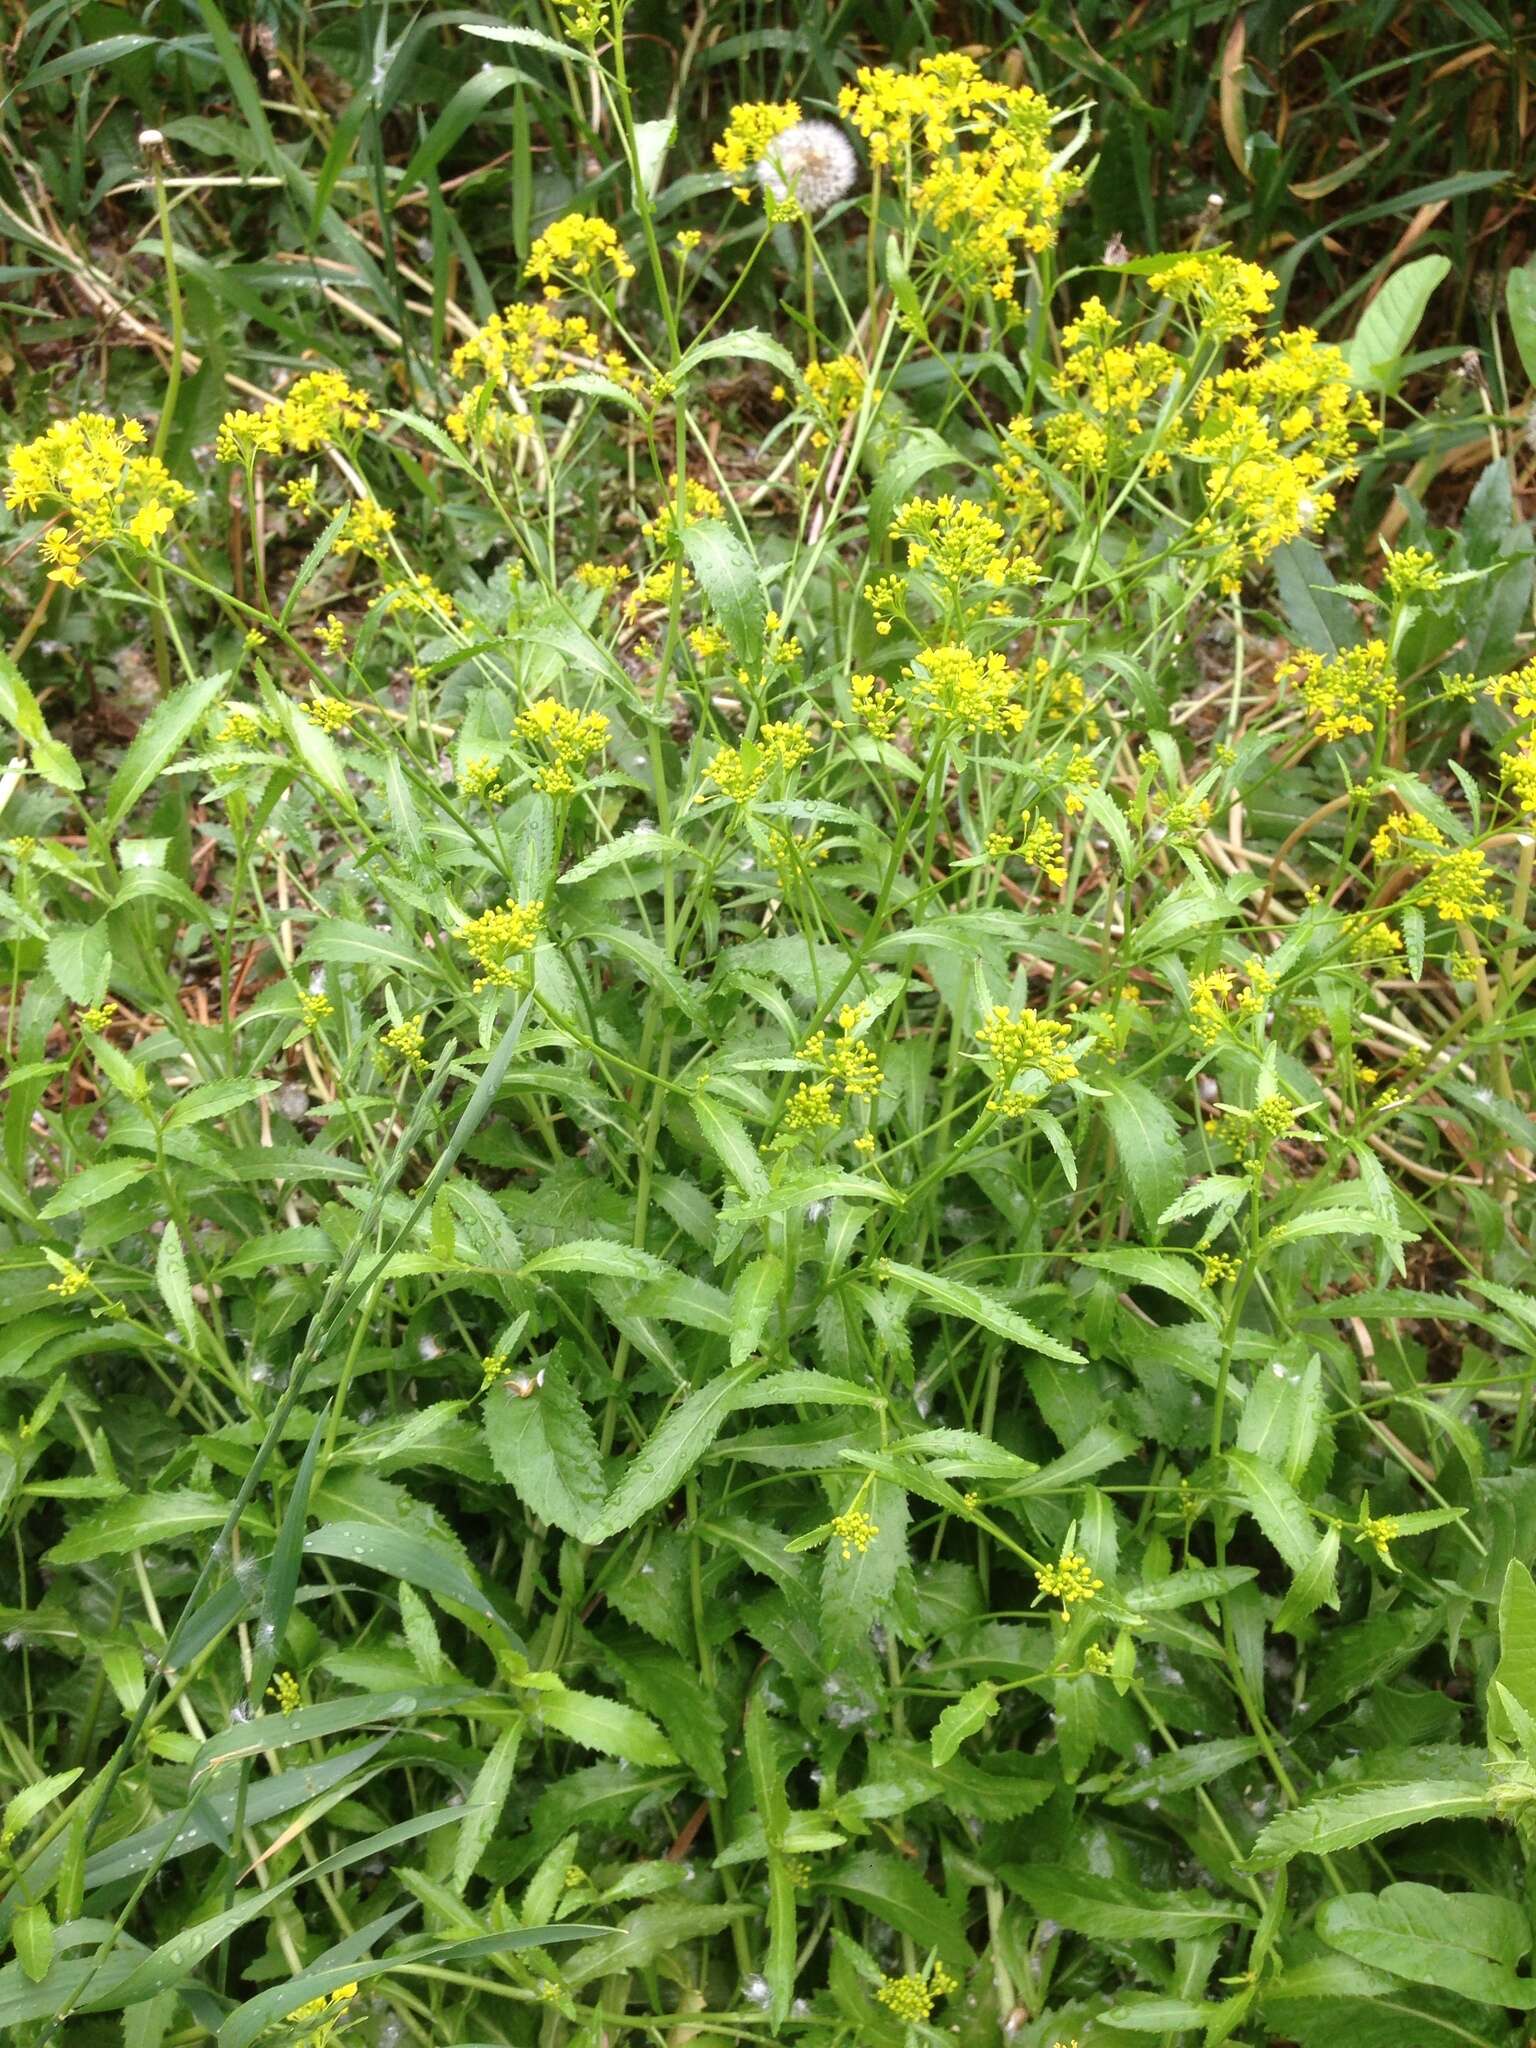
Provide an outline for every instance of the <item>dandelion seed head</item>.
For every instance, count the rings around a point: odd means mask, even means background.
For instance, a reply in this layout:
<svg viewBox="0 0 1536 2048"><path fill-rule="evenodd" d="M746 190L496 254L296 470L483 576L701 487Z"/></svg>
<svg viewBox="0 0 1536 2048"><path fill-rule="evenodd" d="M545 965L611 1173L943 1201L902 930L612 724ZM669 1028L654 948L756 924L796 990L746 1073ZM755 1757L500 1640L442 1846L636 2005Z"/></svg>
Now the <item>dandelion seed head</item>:
<svg viewBox="0 0 1536 2048"><path fill-rule="evenodd" d="M813 119L798 122L773 139L757 166L757 179L775 202L797 201L809 214L823 211L850 192L857 178L858 156L843 130L832 122Z"/></svg>

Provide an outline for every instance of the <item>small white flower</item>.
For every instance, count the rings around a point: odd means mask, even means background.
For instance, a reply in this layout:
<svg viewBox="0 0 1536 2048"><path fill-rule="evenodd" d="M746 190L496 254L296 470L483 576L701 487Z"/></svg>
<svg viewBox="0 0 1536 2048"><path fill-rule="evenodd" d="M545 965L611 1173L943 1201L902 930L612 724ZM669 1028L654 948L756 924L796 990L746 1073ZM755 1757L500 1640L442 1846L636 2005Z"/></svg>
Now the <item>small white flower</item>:
<svg viewBox="0 0 1536 2048"><path fill-rule="evenodd" d="M858 158L844 131L834 123L815 119L796 123L774 139L757 167L758 180L776 202L794 199L809 213L821 212L849 193L857 180Z"/></svg>

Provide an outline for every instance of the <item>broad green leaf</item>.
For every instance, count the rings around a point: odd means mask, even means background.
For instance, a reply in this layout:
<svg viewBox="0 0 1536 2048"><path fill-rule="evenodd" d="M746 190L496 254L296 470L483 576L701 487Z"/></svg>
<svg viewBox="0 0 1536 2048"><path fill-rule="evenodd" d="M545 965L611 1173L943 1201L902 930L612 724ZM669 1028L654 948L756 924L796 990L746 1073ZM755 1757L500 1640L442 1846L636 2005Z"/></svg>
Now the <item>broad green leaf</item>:
<svg viewBox="0 0 1536 2048"><path fill-rule="evenodd" d="M819 1875L819 1888L848 1900L911 1939L922 1949L934 1948L951 1971L967 1971L975 1960L956 1909L906 1860L887 1853L866 1850Z"/></svg>
<svg viewBox="0 0 1536 2048"><path fill-rule="evenodd" d="M734 657L755 675L761 665L766 604L762 583L751 554L736 533L717 520L690 521L683 529L683 546L703 595L728 640Z"/></svg>
<svg viewBox="0 0 1536 2048"><path fill-rule="evenodd" d="M1285 1862L1297 1854L1328 1855L1375 1839L1382 1835L1437 1819L1486 1817L1493 1811L1490 1796L1482 1786L1462 1780L1428 1780L1415 1783L1354 1787L1325 1792L1306 1803L1277 1816L1261 1831L1250 1860L1261 1867Z"/></svg>
<svg viewBox="0 0 1536 2048"><path fill-rule="evenodd" d="M157 1285L174 1324L190 1348L197 1350L203 1331L192 1292L189 1268L178 1227L173 1220L166 1220L156 1255L155 1270Z"/></svg>
<svg viewBox="0 0 1536 2048"><path fill-rule="evenodd" d="M1156 1230L1160 1217L1178 1195L1184 1178L1184 1153L1177 1120L1167 1100L1144 1083L1116 1077L1106 1080L1102 1109L1114 1140L1119 1168L1143 1230Z"/></svg>
<svg viewBox="0 0 1536 2048"><path fill-rule="evenodd" d="M936 1766L947 1763L966 1740L979 1731L998 1711L997 1689L990 1681L984 1680L974 1685L958 1700L945 1707L933 1729L930 1740L931 1759Z"/></svg>
<svg viewBox="0 0 1536 2048"><path fill-rule="evenodd" d="M1488 1720L1490 1735L1514 1741L1516 1732L1496 1688L1503 1687L1528 1717L1536 1718L1536 1583L1528 1567L1516 1557L1507 1564L1501 1590L1498 1615L1500 1655L1489 1697Z"/></svg>
<svg viewBox="0 0 1536 2048"><path fill-rule="evenodd" d="M671 1411L629 1462L620 1483L600 1516L597 1532L588 1540L605 1541L629 1528L676 1491L713 1442L741 1392L761 1370L761 1361L752 1359L719 1375Z"/></svg>
<svg viewBox="0 0 1536 2048"><path fill-rule="evenodd" d="M1210 1290L1204 1287L1197 1269L1187 1257L1134 1246L1121 1246L1111 1250L1080 1255L1081 1263L1124 1279L1129 1285L1154 1289L1190 1307L1202 1320L1213 1323L1219 1320Z"/></svg>
<svg viewBox="0 0 1536 2048"><path fill-rule="evenodd" d="M619 1702L586 1693L563 1688L554 1692L540 1692L536 1697L537 1712L545 1725L583 1746L639 1766L662 1767L677 1764L677 1755L650 1718Z"/></svg>
<svg viewBox="0 0 1536 2048"><path fill-rule="evenodd" d="M1408 349L1433 292L1450 272L1450 259L1442 254L1419 257L1388 276L1362 317L1343 351L1354 381L1359 386L1390 391L1396 388L1398 363Z"/></svg>
<svg viewBox="0 0 1536 2048"><path fill-rule="evenodd" d="M158 1544L174 1542L205 1529L221 1526L228 1512L228 1502L218 1496L187 1488L135 1496L117 1501L76 1523L70 1531L45 1554L53 1566L78 1564Z"/></svg>
<svg viewBox="0 0 1536 2048"><path fill-rule="evenodd" d="M104 819L106 830L114 830L126 817L184 745L224 691L228 677L221 672L172 692L150 714L123 756L106 796Z"/></svg>
<svg viewBox="0 0 1536 2048"><path fill-rule="evenodd" d="M36 699L15 663L8 654L0 650L0 715L29 746L35 772L57 787L77 792L84 787L82 774L70 750L52 735Z"/></svg>
<svg viewBox="0 0 1536 2048"><path fill-rule="evenodd" d="M512 1485L532 1514L588 1542L595 1542L606 1510L607 1492L592 1426L570 1380L563 1351L558 1348L543 1362L543 1382L524 1397L512 1389L494 1385L485 1398L483 1413L486 1441L498 1474Z"/></svg>
<svg viewBox="0 0 1536 2048"><path fill-rule="evenodd" d="M1285 1474L1277 1467L1250 1452L1235 1449L1227 1453L1226 1463L1233 1491L1294 1574L1302 1572L1312 1563L1320 1541L1316 1524Z"/></svg>
<svg viewBox="0 0 1536 2048"><path fill-rule="evenodd" d="M54 1928L47 1906L39 1901L19 1907L11 1923L11 1939L23 1973L34 1983L39 1983L46 1977L53 1961L54 1949Z"/></svg>
<svg viewBox="0 0 1536 2048"><path fill-rule="evenodd" d="M1324 1900L1317 1915L1317 1931L1328 1944L1362 1963L1423 1984L1434 1985L1482 2003L1525 2010L1536 2008L1536 1980L1516 1977L1519 1960L1531 1946L1527 1913L1509 1899L1478 1892L1447 1892L1426 1883L1391 1883L1378 1893L1353 1893Z"/></svg>
<svg viewBox="0 0 1536 2048"><path fill-rule="evenodd" d="M959 1316L1017 1344L1063 1362L1083 1363L1082 1354L1046 1334L992 1291L891 1260L881 1262L881 1273L947 1314Z"/></svg>
<svg viewBox="0 0 1536 2048"><path fill-rule="evenodd" d="M64 1183L38 1212L41 1220L45 1221L91 1208L114 1197L145 1178L153 1171L152 1165L140 1159L114 1158L87 1167Z"/></svg>
<svg viewBox="0 0 1536 2048"><path fill-rule="evenodd" d="M511 1786L522 1729L519 1721L503 1729L482 1765L466 1798L461 1829L454 1848L453 1885L461 1896L497 1827Z"/></svg>
<svg viewBox="0 0 1536 2048"><path fill-rule="evenodd" d="M1194 1886L1178 1892L1146 1891L1127 1880L1098 1876L1059 1864L1044 1863L1004 1868L1003 1879L1039 1916L1051 1918L1079 1933L1104 1940L1186 1940L1254 1919L1251 1910L1234 1900L1224 1901Z"/></svg>
<svg viewBox="0 0 1536 2048"><path fill-rule="evenodd" d="M107 921L102 920L94 924L62 924L54 931L48 940L45 957L48 971L64 995L77 1005L88 1006L99 1004L106 995L113 964Z"/></svg>

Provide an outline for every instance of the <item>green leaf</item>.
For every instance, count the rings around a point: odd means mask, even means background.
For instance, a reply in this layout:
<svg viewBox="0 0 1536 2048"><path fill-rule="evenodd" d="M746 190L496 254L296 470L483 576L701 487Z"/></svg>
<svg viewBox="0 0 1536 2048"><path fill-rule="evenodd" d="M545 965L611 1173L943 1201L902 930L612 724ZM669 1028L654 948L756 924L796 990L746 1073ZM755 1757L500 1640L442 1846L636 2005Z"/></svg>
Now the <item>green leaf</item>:
<svg viewBox="0 0 1536 2048"><path fill-rule="evenodd" d="M945 1707L933 1729L930 1740L931 1759L936 1767L947 1763L969 1737L981 1730L998 1711L997 1688L989 1681L983 1680L973 1686L958 1700Z"/></svg>
<svg viewBox="0 0 1536 2048"><path fill-rule="evenodd" d="M56 1566L71 1565L179 1539L223 1524L229 1504L218 1496L187 1489L178 1490L134 1496L117 1501L76 1523L72 1529L46 1553L48 1562Z"/></svg>
<svg viewBox="0 0 1536 2048"><path fill-rule="evenodd" d="M1263 1829L1249 1858L1258 1867L1282 1863L1299 1854L1327 1855L1373 1840L1384 1834L1438 1819L1487 1817L1493 1809L1489 1794L1482 1786L1462 1780L1433 1781L1351 1788L1325 1792L1304 1805L1280 1814Z"/></svg>
<svg viewBox="0 0 1536 2048"><path fill-rule="evenodd" d="M545 1272L598 1275L639 1282L656 1282L676 1278L676 1269L651 1254L637 1248L603 1239L582 1239L556 1246L529 1259L521 1269L522 1277L529 1277Z"/></svg>
<svg viewBox="0 0 1536 2048"><path fill-rule="evenodd" d="M1119 1276L1137 1287L1149 1287L1169 1296L1195 1311L1202 1321L1214 1323L1220 1319L1209 1289L1204 1287L1194 1265L1186 1256L1139 1247L1123 1246L1113 1250L1079 1255L1081 1264Z"/></svg>
<svg viewBox="0 0 1536 2048"><path fill-rule="evenodd" d="M869 1851L854 1856L819 1878L819 1889L847 1899L897 1931L910 1937L921 1949L935 1949L950 1971L966 1974L976 1962L957 1912L947 1899L928 1884L911 1863L893 1855Z"/></svg>
<svg viewBox="0 0 1536 2048"><path fill-rule="evenodd" d="M720 1375L672 1410L630 1461L621 1482L599 1518L597 1531L588 1541L605 1541L629 1528L676 1491L712 1443L743 1390L762 1369L761 1361L753 1359Z"/></svg>
<svg viewBox="0 0 1536 2048"><path fill-rule="evenodd" d="M174 1221L167 1219L156 1254L155 1273L157 1286L176 1327L190 1348L197 1351L202 1333L202 1327L192 1293L189 1269L179 1230Z"/></svg>
<svg viewBox="0 0 1536 2048"><path fill-rule="evenodd" d="M1398 379L1398 364L1409 347L1433 292L1450 272L1450 259L1443 255L1429 255L1411 261L1386 279L1360 320L1343 352L1355 383L1361 387L1392 391Z"/></svg>
<svg viewBox="0 0 1536 2048"><path fill-rule="evenodd" d="M1518 1559L1511 1559L1506 1567L1499 1600L1499 1661L1493 1675L1488 1708L1489 1735L1513 1742L1517 1734L1496 1688L1504 1688L1528 1717L1536 1718L1536 1583L1528 1567Z"/></svg>
<svg viewBox="0 0 1536 2048"><path fill-rule="evenodd" d="M1163 1213L1179 1194L1184 1178L1184 1153L1177 1120L1167 1101L1144 1083L1110 1077L1104 1083L1103 1111L1115 1144L1118 1167L1144 1231L1155 1231Z"/></svg>
<svg viewBox="0 0 1536 2048"><path fill-rule="evenodd" d="M98 1005L106 995L113 964L106 920L91 925L63 924L49 938L45 955L48 971L64 995L80 1006Z"/></svg>
<svg viewBox="0 0 1536 2048"><path fill-rule="evenodd" d="M959 1316L1017 1344L1063 1362L1084 1364L1082 1354L1046 1334L994 1292L890 1260L880 1262L883 1274L947 1314Z"/></svg>
<svg viewBox="0 0 1536 2048"><path fill-rule="evenodd" d="M755 676L761 667L766 603L761 580L754 560L736 533L717 520L689 521L682 533L685 552L704 595L728 641L735 658Z"/></svg>
<svg viewBox="0 0 1536 2048"><path fill-rule="evenodd" d="M758 1351L769 1317L779 1296L784 1276L783 1262L776 1254L769 1254L749 1262L739 1273L730 1297L730 1360L733 1367L742 1364Z"/></svg>
<svg viewBox="0 0 1536 2048"><path fill-rule="evenodd" d="M106 831L113 832L169 764L224 691L228 677L220 673L175 690L158 704L125 752L107 792L103 821Z"/></svg>
<svg viewBox="0 0 1536 2048"><path fill-rule="evenodd" d="M1056 1863L1004 1867L1003 1879L1039 1916L1051 1918L1079 1933L1101 1940L1183 1940L1216 1933L1236 1922L1251 1923L1254 1915L1236 1902L1221 1900L1196 1887L1176 1892L1146 1891L1127 1880L1097 1876Z"/></svg>
<svg viewBox="0 0 1536 2048"><path fill-rule="evenodd" d="M597 1542L607 1503L607 1492L592 1426L570 1381L563 1352L558 1348L543 1361L543 1384L525 1397L493 1387L484 1403L484 1430L494 1466L534 1515L587 1542Z"/></svg>
<svg viewBox="0 0 1536 2048"><path fill-rule="evenodd" d="M143 1179L153 1171L152 1165L140 1159L116 1158L83 1169L56 1191L38 1212L40 1220L46 1221L93 1207L116 1196Z"/></svg>
<svg viewBox="0 0 1536 2048"><path fill-rule="evenodd" d="M1517 269L1511 268L1506 279L1506 311L1515 348L1529 384L1536 388L1536 259Z"/></svg>
<svg viewBox="0 0 1536 2048"><path fill-rule="evenodd" d="M8 1847L48 1805L81 1776L83 1767L77 1767L41 1778L24 1787L8 1801L0 1824L0 1846Z"/></svg>
<svg viewBox="0 0 1536 2048"><path fill-rule="evenodd" d="M481 1767L466 1799L462 1825L454 1850L453 1885L461 1897L495 1831L511 1787L522 1729L520 1721L503 1729Z"/></svg>
<svg viewBox="0 0 1536 2048"><path fill-rule="evenodd" d="M231 1078L199 1084L179 1097L164 1119L164 1129L170 1131L221 1118L273 1091L278 1084L275 1080Z"/></svg>
<svg viewBox="0 0 1536 2048"><path fill-rule="evenodd" d="M57 787L77 792L83 788L83 776L70 750L52 735L36 699L15 663L8 654L0 650L0 715L30 747L34 771Z"/></svg>
<svg viewBox="0 0 1536 2048"><path fill-rule="evenodd" d="M1253 1453L1235 1449L1227 1452L1226 1463L1233 1489L1293 1573L1301 1573L1312 1563L1320 1543L1315 1522L1284 1473Z"/></svg>
<svg viewBox="0 0 1536 2048"><path fill-rule="evenodd" d="M1511 1900L1476 1892L1446 1892L1426 1883L1391 1883L1379 1893L1353 1893L1325 1900L1317 1912L1317 1931L1329 1945L1362 1963L1414 1981L1454 1992L1481 2003L1524 2010L1536 2009L1536 1981L1516 1977L1517 1965L1531 1944L1527 1914Z"/></svg>
<svg viewBox="0 0 1536 2048"><path fill-rule="evenodd" d="M46 1977L53 1961L54 1949L54 1927L46 1905L40 1901L18 1907L11 1924L11 1939L23 1973L35 1984Z"/></svg>
<svg viewBox="0 0 1536 2048"><path fill-rule="evenodd" d="M537 1694L537 1711L545 1725L579 1744L636 1765L658 1768L677 1764L677 1755L655 1724L644 1714L613 1700L563 1688L555 1692Z"/></svg>

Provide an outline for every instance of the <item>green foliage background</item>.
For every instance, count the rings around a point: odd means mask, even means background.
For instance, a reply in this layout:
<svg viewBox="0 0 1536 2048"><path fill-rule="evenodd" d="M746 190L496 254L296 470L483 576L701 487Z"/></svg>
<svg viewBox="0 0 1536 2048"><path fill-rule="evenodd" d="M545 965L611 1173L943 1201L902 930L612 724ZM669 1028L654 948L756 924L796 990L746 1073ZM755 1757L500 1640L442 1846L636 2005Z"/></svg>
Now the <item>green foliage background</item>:
<svg viewBox="0 0 1536 2048"><path fill-rule="evenodd" d="M558 8L43 4L9 11L0 138L0 356L10 445L92 409L149 422L188 498L166 552L103 549L77 587L44 584L35 510L0 514L1 701L18 757L0 776L6 1002L0 1324L0 2032L21 2044L769 2042L1524 2044L1536 2006L1528 1813L1536 1782L1529 840L1507 769L1531 725L1530 26L1500 6L632 6L606 99ZM904 571L899 507L945 490L986 502L1012 414L1069 409L1062 337L1128 255L1226 249L1274 274L1271 322L1341 343L1377 426L1327 528L1256 561L1235 594L1168 540L1201 488L1193 461L1158 502L1044 469L1063 518L992 624L973 587L915 583L883 638L864 585ZM960 50L1062 108L1083 183L1015 321L956 299L891 188L871 236L867 176L820 234L810 288L824 355L887 345L890 383L815 441L801 243L733 199L711 153L736 103L790 99L827 116L856 70ZM476 473L443 423L465 397L453 351L526 285L536 237L571 210L605 217L643 272L621 315L659 376L545 405L536 482L512 442ZM850 676L900 673L930 636L1073 664L1087 701L959 737L861 724ZM337 369L380 416L337 442L306 527L281 489L306 469L219 461L220 420ZM1367 733L1320 744L1282 664L1389 643L1402 701ZM996 1004L1058 1022L1072 1070L1005 1121L981 1029ZM784 1109L853 1001L884 1078L799 1143ZM608 746L554 797L518 715L549 696L608 720ZM482 989L455 929L508 897L543 904L547 943ZM364 489L394 512L396 561L344 551L344 506ZM1434 878L1459 851L1486 863L1488 916L1449 913ZM774 720L812 737L732 803L727 783ZM661 579L643 616L573 571L616 562ZM1062 881L1019 858L1024 813L1066 830ZM401 564L453 598L454 622L378 596ZM1116 309L1164 340L1179 321L1129 273ZM678 538L677 456L717 503ZM1432 585L1394 591L1383 564L1406 546L1433 559ZM1370 849L1388 816L1411 821L1398 869ZM1063 804L1077 747L1097 763L1084 810ZM1080 1558L1091 1598L1043 1597ZM643 255L667 247L665 309Z"/></svg>

